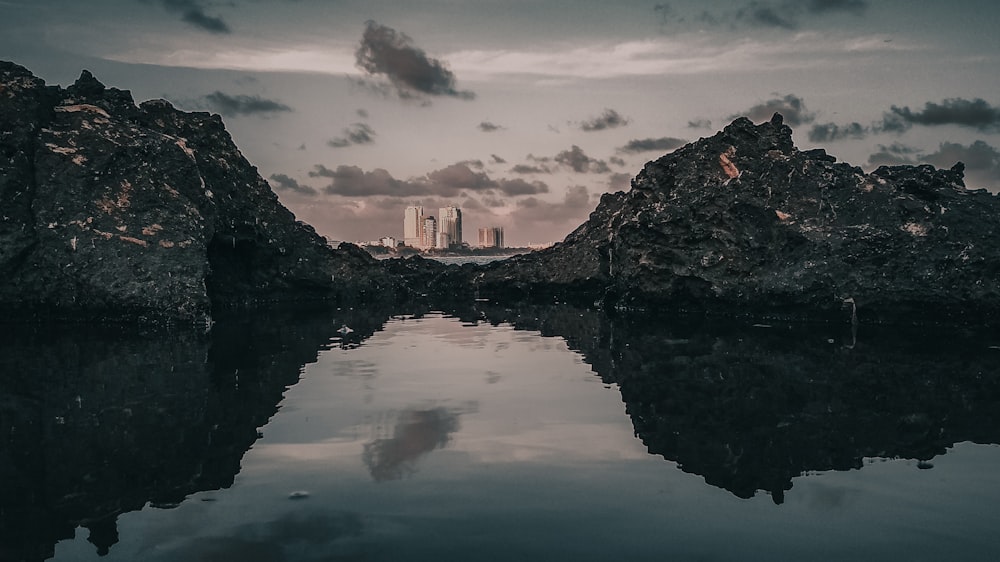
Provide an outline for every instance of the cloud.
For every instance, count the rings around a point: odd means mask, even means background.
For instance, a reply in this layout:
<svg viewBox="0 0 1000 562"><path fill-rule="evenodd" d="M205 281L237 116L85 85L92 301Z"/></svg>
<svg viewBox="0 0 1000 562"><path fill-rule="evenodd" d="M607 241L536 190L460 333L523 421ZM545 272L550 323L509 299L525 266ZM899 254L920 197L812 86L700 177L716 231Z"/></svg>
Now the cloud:
<svg viewBox="0 0 1000 562"><path fill-rule="evenodd" d="M181 15L181 20L210 33L223 34L231 33L231 30L222 18L209 16L205 13L204 8L198 0L161 0L160 2L165 9L173 13L177 13Z"/></svg>
<svg viewBox="0 0 1000 562"><path fill-rule="evenodd" d="M300 185L295 179L283 174L272 174L269 178L274 189L280 191L289 191L309 196L314 196L319 193L313 188L307 185Z"/></svg>
<svg viewBox="0 0 1000 562"><path fill-rule="evenodd" d="M995 107L981 98L970 100L962 98L948 98L939 103L927 102L922 110L914 111L907 106L903 107L892 105L886 118L897 118L907 125L912 125L916 124L929 126L950 124L976 128L983 131L1000 129L1000 108Z"/></svg>
<svg viewBox="0 0 1000 562"><path fill-rule="evenodd" d="M350 197L367 197L382 196L407 198L431 196L444 197L457 197L467 192L488 193L499 192L509 196L531 195L549 192L548 185L539 181L529 182L518 179L493 179L484 172L474 171L468 163L456 163L428 173L423 176L404 180L394 178L388 171L381 169L366 171L356 166L343 165L330 169L322 165L316 165L314 170L308 173L310 177L322 177L330 179L330 183L323 190L326 194Z"/></svg>
<svg viewBox="0 0 1000 562"><path fill-rule="evenodd" d="M734 29L744 26L792 31L801 28L811 17L834 13L847 13L857 16L862 16L869 6L868 0L793 0L771 1L750 0L727 10L719 10L715 11L703 10L697 13L678 11L668 4L656 4L653 9L659 19L661 27L670 24L689 26L693 23L713 27L727 27Z"/></svg>
<svg viewBox="0 0 1000 562"><path fill-rule="evenodd" d="M501 126L488 121L482 121L477 127L483 132L494 132L505 128Z"/></svg>
<svg viewBox="0 0 1000 562"><path fill-rule="evenodd" d="M553 173L553 170L547 166L543 165L538 165L518 164L511 168L510 172L518 174L548 174Z"/></svg>
<svg viewBox="0 0 1000 562"><path fill-rule="evenodd" d="M866 0L809 0L806 5L807 9L813 13L842 12L848 12L857 15L862 15L867 9L870 3Z"/></svg>
<svg viewBox="0 0 1000 562"><path fill-rule="evenodd" d="M457 89L455 76L442 61L428 57L424 51L413 46L409 37L391 28L370 20L366 24L362 40L355 53L357 66L372 76L384 76L394 87L398 96L404 99L419 98L425 96L447 96L470 100L476 96L470 91Z"/></svg>
<svg viewBox="0 0 1000 562"><path fill-rule="evenodd" d="M616 156L613 156L608 158L609 162L618 166L622 167L626 166L626 163L624 159L620 157Z"/></svg>
<svg viewBox="0 0 1000 562"><path fill-rule="evenodd" d="M891 145L878 145L878 152L869 156L868 164L874 167L885 165L890 166L908 164L916 164L916 161L910 156L920 152L916 148L896 142Z"/></svg>
<svg viewBox="0 0 1000 562"><path fill-rule="evenodd" d="M585 221L595 206L591 201L590 195L585 186L578 185L568 187L562 201L552 202L533 197L528 197L518 201L508 218L511 224L508 237L512 238L516 235L523 242L552 240L553 232L569 232Z"/></svg>
<svg viewBox="0 0 1000 562"><path fill-rule="evenodd" d="M769 120L775 112L780 113L784 116L784 122L793 127L802 124L812 122L815 118L815 114L808 111L802 98L789 94L782 97L776 97L756 105L741 113L729 117L730 121L741 115L745 116L755 122L759 122ZM779 94L772 95L781 96Z"/></svg>
<svg viewBox="0 0 1000 562"><path fill-rule="evenodd" d="M859 123L855 122L845 125L839 125L832 123L817 124L812 127L808 133L808 137L811 142L833 142L850 138L859 139L864 138L869 135L872 131L871 127L864 126Z"/></svg>
<svg viewBox="0 0 1000 562"><path fill-rule="evenodd" d="M626 145L616 149L620 153L636 153L654 151L671 151L687 143L686 140L670 137L635 139L628 141Z"/></svg>
<svg viewBox="0 0 1000 562"><path fill-rule="evenodd" d="M496 154L491 154L491 162L497 164L503 164L508 163L506 162L508 161L501 157Z"/></svg>
<svg viewBox="0 0 1000 562"><path fill-rule="evenodd" d="M711 129L712 125L711 121L707 119L698 119L694 120L688 121L687 126L694 129Z"/></svg>
<svg viewBox="0 0 1000 562"><path fill-rule="evenodd" d="M982 140L977 140L969 145L949 142L942 142L936 152L920 154L918 149L898 143L887 146L879 144L879 151L869 156L869 166L891 165L908 165L924 163L933 165L939 168L950 168L960 161L965 165L966 184L978 186L989 186L995 189L1000 183L1000 150Z"/></svg>
<svg viewBox="0 0 1000 562"><path fill-rule="evenodd" d="M356 145L371 144L375 142L374 136L377 135L370 126L364 123L356 123L342 130L343 136L332 139L327 142L328 147L341 148Z"/></svg>
<svg viewBox="0 0 1000 562"><path fill-rule="evenodd" d="M552 159L558 163L568 167L578 173L605 173L610 172L610 169L605 161L591 158L577 145L572 145L571 149L560 152Z"/></svg>
<svg viewBox="0 0 1000 562"><path fill-rule="evenodd" d="M787 30L797 29L799 25L796 19L799 8L795 5L786 5L778 6L755 1L749 3L737 10L735 17L736 21L747 22L755 26L780 28Z"/></svg>
<svg viewBox="0 0 1000 562"><path fill-rule="evenodd" d="M612 109L605 109L603 113L599 116L591 119L582 123L580 127L583 131L590 132L620 127L628 125L630 120Z"/></svg>
<svg viewBox="0 0 1000 562"><path fill-rule="evenodd" d="M957 143L945 142L940 144L936 152L921 156L920 160L940 168L950 168L958 162L962 162L965 166L966 175L985 185L989 184L995 187L1000 179L1000 150L981 140L977 140L967 146Z"/></svg>
<svg viewBox="0 0 1000 562"><path fill-rule="evenodd" d="M408 410L400 413L394 429L392 437L376 439L364 445L363 459L374 481L398 480L415 471L415 463L419 458L436 449L444 447L449 441L451 436L459 427L459 413L438 407L426 410Z"/></svg>
<svg viewBox="0 0 1000 562"><path fill-rule="evenodd" d="M620 191L629 189L631 185L631 175L624 173L616 173L609 176L608 188L612 191Z"/></svg>
<svg viewBox="0 0 1000 562"><path fill-rule="evenodd" d="M230 95L220 91L216 91L203 97L203 101L212 109L225 116L264 114L293 111L290 107L277 101L262 98L258 96L236 95Z"/></svg>

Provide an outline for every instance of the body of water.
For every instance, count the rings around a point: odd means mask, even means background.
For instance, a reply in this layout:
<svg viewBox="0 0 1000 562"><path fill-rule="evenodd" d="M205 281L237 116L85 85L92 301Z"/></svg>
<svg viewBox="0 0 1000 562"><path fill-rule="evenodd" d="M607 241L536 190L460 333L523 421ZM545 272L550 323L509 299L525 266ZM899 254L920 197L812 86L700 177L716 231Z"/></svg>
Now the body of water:
<svg viewBox="0 0 1000 562"><path fill-rule="evenodd" d="M221 321L211 334L103 333L91 330L16 330L5 337L0 410L0 560L294 561L365 560L995 560L1000 548L1000 354L983 335L934 335L850 327L718 326L674 320L618 319L568 307L512 309L486 308L447 312L292 311Z"/></svg>

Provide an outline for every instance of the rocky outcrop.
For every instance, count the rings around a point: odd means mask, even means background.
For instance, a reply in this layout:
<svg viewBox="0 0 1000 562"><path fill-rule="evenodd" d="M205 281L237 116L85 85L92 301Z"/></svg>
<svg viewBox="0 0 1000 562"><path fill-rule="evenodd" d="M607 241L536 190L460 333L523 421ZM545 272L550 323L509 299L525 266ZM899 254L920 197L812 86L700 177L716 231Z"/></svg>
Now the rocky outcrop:
<svg viewBox="0 0 1000 562"><path fill-rule="evenodd" d="M799 151L793 144L791 130L777 113L771 121L756 125L741 117L713 137L701 139L647 164L633 180L631 191L606 194L587 222L554 247L493 265L475 279L479 293L501 300L525 296L625 308L701 311L761 317L905 322L996 323L1000 312L1000 240L997 235L1000 199L984 190L965 189L961 163L946 171L927 166L881 167L868 174L819 150Z"/></svg>
<svg viewBox="0 0 1000 562"><path fill-rule="evenodd" d="M254 167L239 152L218 115L182 112L160 99L136 106L129 92L103 86L87 71L69 88L51 87L16 64L0 62L0 266L0 309L21 316L70 316L103 319L130 318L196 320L206 319L213 306L277 300L364 296L382 289L387 280L376 262L365 253L347 245L334 252L311 227L295 220Z"/></svg>

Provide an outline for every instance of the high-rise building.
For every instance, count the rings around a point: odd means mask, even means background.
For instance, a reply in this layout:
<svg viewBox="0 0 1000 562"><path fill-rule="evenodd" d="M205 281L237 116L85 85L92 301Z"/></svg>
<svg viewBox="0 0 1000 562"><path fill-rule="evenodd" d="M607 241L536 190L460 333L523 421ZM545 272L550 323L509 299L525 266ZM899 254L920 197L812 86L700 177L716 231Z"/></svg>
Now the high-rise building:
<svg viewBox="0 0 1000 562"><path fill-rule="evenodd" d="M504 232L502 227L488 227L479 229L479 246L484 248L488 247L501 248L505 247L504 244Z"/></svg>
<svg viewBox="0 0 1000 562"><path fill-rule="evenodd" d="M437 244L437 224L434 216L424 217L420 247L425 248L435 248Z"/></svg>
<svg viewBox="0 0 1000 562"><path fill-rule="evenodd" d="M462 232L462 210L453 206L449 206L439 209L437 225L439 233L446 234L448 239L447 246L437 246L446 248L452 245L461 245L463 241Z"/></svg>
<svg viewBox="0 0 1000 562"><path fill-rule="evenodd" d="M413 247L418 247L422 246L424 219L423 206L409 206L405 208L404 219L404 232L403 236L405 245Z"/></svg>

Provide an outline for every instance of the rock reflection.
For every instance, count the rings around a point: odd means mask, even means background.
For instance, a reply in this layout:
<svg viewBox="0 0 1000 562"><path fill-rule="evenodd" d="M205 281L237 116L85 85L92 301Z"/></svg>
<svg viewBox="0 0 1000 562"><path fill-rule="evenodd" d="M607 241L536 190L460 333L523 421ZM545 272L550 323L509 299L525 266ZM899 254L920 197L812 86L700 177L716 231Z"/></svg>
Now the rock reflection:
<svg viewBox="0 0 1000 562"><path fill-rule="evenodd" d="M99 555L107 553L118 540L117 516L148 504L170 508L197 491L230 487L244 454L259 436L258 431L277 410L286 387L297 383L304 364L316 361L319 350L346 343L338 328L345 324L352 327L349 344L356 344L380 329L389 314L320 307L307 310L256 311L252 317L236 315L220 319L209 334L193 331L146 333L123 329L101 329L89 326L0 327L0 488L0 560L41 560L53 556L56 541L73 537L77 526L85 527Z"/></svg>
<svg viewBox="0 0 1000 562"><path fill-rule="evenodd" d="M957 442L1000 443L1000 368L989 335L864 326L854 335L850 326L744 326L677 319L613 319L591 311L560 306L515 309L487 308L459 313L468 319L479 318L564 337L571 348L580 352L605 383L617 383L636 433L650 452L676 462L682 470L703 476L706 482L746 499L763 490L780 504L793 479L810 471L861 469L865 457L908 458L926 462Z"/></svg>
<svg viewBox="0 0 1000 562"><path fill-rule="evenodd" d="M394 424L391 437L379 437L364 445L363 460L373 479L379 482L400 479L415 472L416 461L424 455L436 449L445 447L453 434L459 429L459 412L438 407L424 410L407 410L400 413Z"/></svg>

